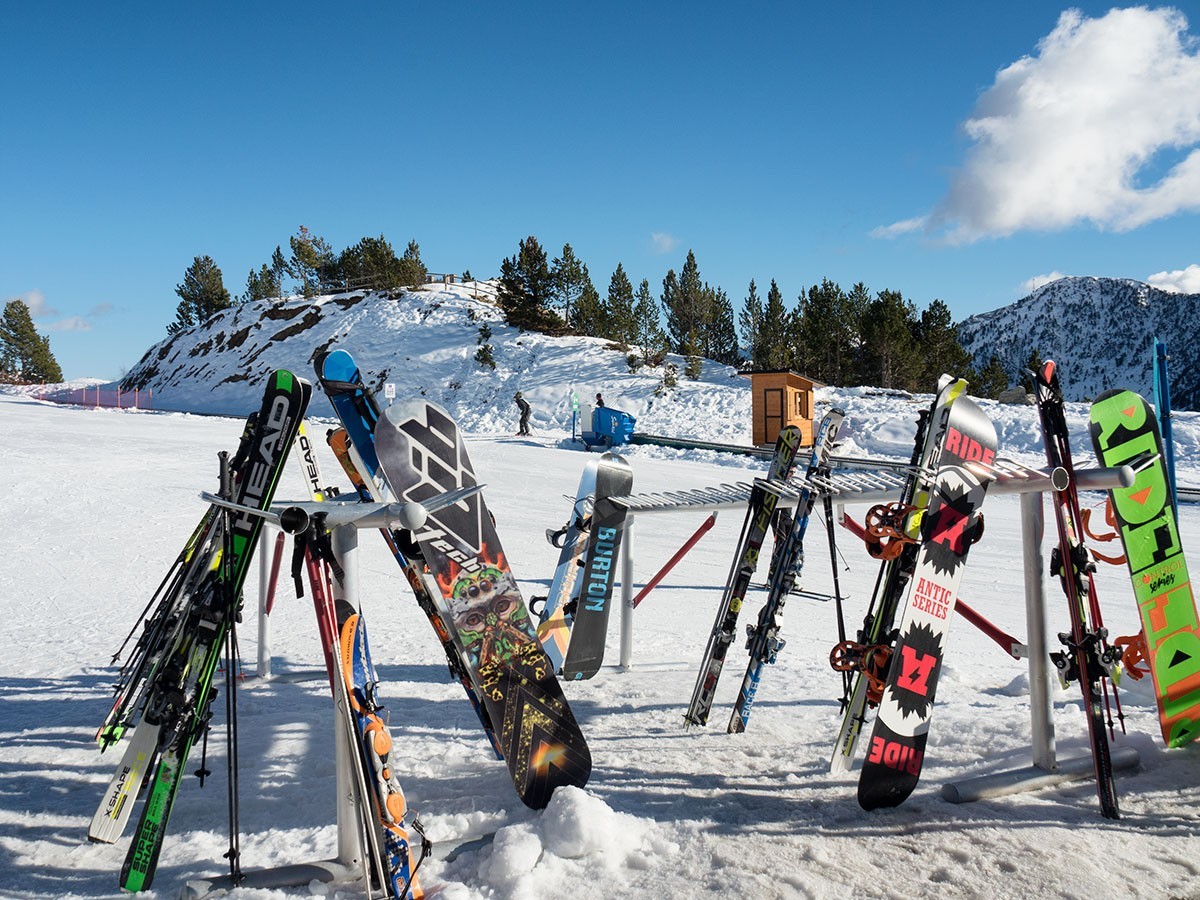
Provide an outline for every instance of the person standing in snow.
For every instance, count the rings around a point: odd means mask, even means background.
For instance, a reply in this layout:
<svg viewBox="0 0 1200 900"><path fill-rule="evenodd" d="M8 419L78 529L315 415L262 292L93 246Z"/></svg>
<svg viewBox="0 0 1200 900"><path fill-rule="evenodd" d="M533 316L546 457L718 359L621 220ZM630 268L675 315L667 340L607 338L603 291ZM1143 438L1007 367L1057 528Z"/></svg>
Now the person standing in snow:
<svg viewBox="0 0 1200 900"><path fill-rule="evenodd" d="M516 435L523 436L529 436L530 432L528 423L531 412L531 406L523 397L522 392L517 391L514 397L514 400L518 407L520 412L520 418L519 429Z"/></svg>

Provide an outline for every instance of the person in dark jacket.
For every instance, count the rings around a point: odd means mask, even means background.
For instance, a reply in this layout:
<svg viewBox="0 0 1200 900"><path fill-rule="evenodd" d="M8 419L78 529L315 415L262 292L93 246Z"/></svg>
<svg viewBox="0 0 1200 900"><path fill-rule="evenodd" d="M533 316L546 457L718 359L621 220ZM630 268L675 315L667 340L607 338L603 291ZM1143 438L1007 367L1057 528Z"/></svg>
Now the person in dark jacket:
<svg viewBox="0 0 1200 900"><path fill-rule="evenodd" d="M602 394L598 392L596 395L596 399L595 404L596 408L605 408L605 403L603 399Z"/></svg>
<svg viewBox="0 0 1200 900"><path fill-rule="evenodd" d="M517 434L523 436L530 435L529 424L528 424L531 411L531 406L523 397L522 392L517 391L514 397L514 400L518 407L520 412L520 422Z"/></svg>

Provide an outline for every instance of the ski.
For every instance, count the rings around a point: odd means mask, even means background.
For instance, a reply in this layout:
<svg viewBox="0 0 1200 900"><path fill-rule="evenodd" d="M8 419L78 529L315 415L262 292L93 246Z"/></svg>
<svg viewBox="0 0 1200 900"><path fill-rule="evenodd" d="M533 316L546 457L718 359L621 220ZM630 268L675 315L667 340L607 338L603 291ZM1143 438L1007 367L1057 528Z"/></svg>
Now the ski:
<svg viewBox="0 0 1200 900"><path fill-rule="evenodd" d="M734 639L739 613L757 565L762 546L776 512L780 494L771 486L787 480L791 473L801 438L800 430L790 425L779 432L766 482L759 481L753 486L741 537L718 609L716 619L708 641L693 694L684 718L688 725L705 726L714 701L715 690L728 650Z"/></svg>
<svg viewBox="0 0 1200 900"><path fill-rule="evenodd" d="M1105 720L1107 692L1104 680L1110 668L1119 663L1120 651L1106 645L1107 632L1102 624L1092 576L1095 567L1076 529L1081 520L1063 398L1055 363L1047 360L1033 375L1036 401L1045 443L1048 464L1052 467L1064 467L1070 477L1067 488L1052 492L1058 543L1051 555L1050 572L1058 576L1068 603L1071 622L1071 632L1058 634L1065 649L1051 655L1064 684L1077 680L1082 692L1094 765L1094 773L1102 815L1108 818L1120 818Z"/></svg>
<svg viewBox="0 0 1200 900"><path fill-rule="evenodd" d="M588 544L593 506L595 499L599 461L592 456L585 464L567 523L557 531L547 530L547 538L552 545L560 548L560 554L547 595L539 612L538 637L556 672L560 671L567 649L574 617L576 597L583 556Z"/></svg>
<svg viewBox="0 0 1200 900"><path fill-rule="evenodd" d="M1106 467L1133 465L1138 473L1132 486L1113 489L1109 491L1141 619L1146 661L1152 677L1163 738L1169 747L1181 747L1200 736L1200 620L1178 531L1167 464L1155 412L1142 396L1126 389L1103 392L1091 405L1090 432L1097 459Z"/></svg>
<svg viewBox="0 0 1200 900"><path fill-rule="evenodd" d="M344 350L335 350L317 360L318 377L342 423L343 428L329 432L329 445L361 498L383 502L390 500L393 493L386 480L376 453L374 431L381 415L374 397L367 389L352 356ZM451 675L461 683L495 754L500 758L502 750L481 698L479 686L466 659L461 640L456 636L448 605L444 603L437 585L428 578L420 550L404 532L381 529L385 542L404 573L419 607L425 614L443 648Z"/></svg>
<svg viewBox="0 0 1200 900"><path fill-rule="evenodd" d="M159 732L157 725L142 721L135 726L126 747L121 761L102 798L89 826L88 837L92 842L113 843L120 837L130 817L137 793L142 785L146 774L153 766L157 756Z"/></svg>
<svg viewBox="0 0 1200 900"><path fill-rule="evenodd" d="M613 503L611 498L627 496L632 488L633 476L628 463L616 454L606 453L601 459L597 473L596 496L583 565L582 579L579 585L570 641L562 665L563 678L570 680L589 679L598 672L603 660L617 567L627 514L625 507Z"/></svg>
<svg viewBox="0 0 1200 900"><path fill-rule="evenodd" d="M749 661L728 726L729 733L745 732L764 667L774 663L785 642L779 639L782 611L803 564L803 543L811 510L817 495L813 480L815 476L828 473L830 456L845 414L841 408L833 408L823 418L816 431L812 453L800 487L800 493L788 532L780 544L778 553L774 554L775 564L768 595L754 626L747 626Z"/></svg>
<svg viewBox="0 0 1200 900"><path fill-rule="evenodd" d="M208 577L187 611L179 642L171 648L147 701L142 721L158 726L159 759L151 777L138 825L121 871L120 887L132 891L145 890L152 884L171 811L190 749L207 728L216 691L212 684L222 648L240 608L241 591L262 526L263 518L247 513L223 515L225 522L220 564ZM242 475L233 498L239 505L264 509L268 507L312 391L308 383L283 369L269 376L263 402L256 421Z"/></svg>
<svg viewBox="0 0 1200 900"><path fill-rule="evenodd" d="M117 741L132 727L133 735L89 825L88 840L112 844L121 836L130 818L137 795L158 759L161 728L159 721L141 721L147 699L157 683L159 670L170 648L178 644L187 620L185 613L197 593L205 589L219 565L223 527L219 508L212 504L205 513L139 618L143 628L114 688L115 701L96 735L102 752ZM236 478L244 461L257 412L249 416L236 452L228 467Z"/></svg>
<svg viewBox="0 0 1200 900"><path fill-rule="evenodd" d="M990 467L995 457L997 442L995 427L971 399L963 395L950 408L933 490L922 518L918 554L878 710L859 781L858 801L866 810L899 805L914 791L921 772L935 695L959 587L970 548L983 532L981 507L992 478Z"/></svg>
<svg viewBox="0 0 1200 900"><path fill-rule="evenodd" d="M481 494L477 493L454 505L433 512L415 537L453 615L453 622L477 677L490 721L497 724L497 735L518 797L533 809L545 808L556 786L586 784L592 768L589 749L539 641ZM386 479L400 499L417 503L437 494L477 484L459 428L444 410L432 403L412 400L390 406L376 428L375 445Z"/></svg>
<svg viewBox="0 0 1200 900"><path fill-rule="evenodd" d="M875 705L882 690L887 658L894 638L893 627L896 611L915 568L917 553L916 541L924 508L928 503L933 477L952 405L965 390L966 381L943 375L931 407L919 413L909 474L896 504L875 512L868 549L881 563L868 613L855 641L841 642L831 652L831 662L835 669L854 672L849 697L844 699L843 717L830 762L830 772L848 772L854 760L868 705Z"/></svg>
<svg viewBox="0 0 1200 900"><path fill-rule="evenodd" d="M423 894L415 875L420 862L414 860L410 841L407 804L401 786L389 762L393 742L383 714L363 616L343 599L335 599L334 580L341 589L341 573L336 565L321 513L311 516L309 530L297 538L309 582L336 711L340 715L354 751L352 764L361 812L367 817L361 824L377 882L385 885L392 900L420 900ZM304 423L296 437L295 451L302 464L311 501L323 502L328 492ZM423 860L431 848L429 842L423 840ZM414 816L411 826L421 832Z"/></svg>

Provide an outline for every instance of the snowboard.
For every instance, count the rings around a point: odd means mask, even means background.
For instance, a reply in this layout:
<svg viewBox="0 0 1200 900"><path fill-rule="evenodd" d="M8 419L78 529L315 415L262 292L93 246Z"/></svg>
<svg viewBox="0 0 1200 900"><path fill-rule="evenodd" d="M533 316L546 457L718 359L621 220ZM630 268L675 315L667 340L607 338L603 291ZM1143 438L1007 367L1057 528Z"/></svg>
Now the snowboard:
<svg viewBox="0 0 1200 900"><path fill-rule="evenodd" d="M339 348L319 358L316 364L318 377L344 427L328 433L328 443L361 498L367 501L386 501L391 499L391 490L381 472L374 444L374 430L381 414L374 397L367 389L351 354ZM481 702L479 687L463 660L463 649L453 632L449 611L436 586L430 583L417 550L403 532L381 529L385 542L404 573L417 601L442 645L450 672L461 684L497 758L502 755L493 727Z"/></svg>
<svg viewBox="0 0 1200 900"><path fill-rule="evenodd" d="M908 510L901 523L905 539L898 546L900 553L892 555L878 539L874 547L868 542L868 549L882 560L870 611L858 635L859 641L839 643L830 659L840 671L855 671L849 697L845 702L843 718L830 763L830 772L847 772L851 768L865 721L866 710L870 701L871 682L876 673L867 669L883 647L890 648L895 615L915 567L920 524L929 501L932 483L953 405L965 392L967 381L943 375L939 382L939 389L930 408L919 413L910 473L899 499L900 507ZM834 661L839 654L849 658Z"/></svg>
<svg viewBox="0 0 1200 900"><path fill-rule="evenodd" d="M936 690L959 587L970 548L982 531L981 507L992 477L971 464L990 466L995 457L997 439L994 425L971 399L962 395L951 406L930 501L922 517L919 550L908 597L902 613L897 638L858 786L858 802L866 810L899 805L911 794L920 777Z"/></svg>
<svg viewBox="0 0 1200 900"><path fill-rule="evenodd" d="M497 737L518 797L533 809L545 808L556 786L585 786L591 771L591 754L539 640L481 494L476 494L455 505L431 513L427 522L414 536L450 610L454 627L481 689L481 697L491 722L497 726ZM375 447L386 479L401 500L420 502L437 494L478 483L456 422L440 407L427 401L409 400L389 407L375 430Z"/></svg>
<svg viewBox="0 0 1200 900"><path fill-rule="evenodd" d="M570 641L562 665L563 677L570 680L589 679L597 673L603 661L620 549L627 515L625 507L616 505L611 498L627 496L632 488L633 476L629 464L617 454L606 453L601 459L597 474L596 495L583 565Z"/></svg>
<svg viewBox="0 0 1200 900"><path fill-rule="evenodd" d="M1144 398L1129 390L1115 390L1102 393L1091 406L1090 433L1097 458L1103 466L1114 467L1136 463L1137 477L1131 487L1110 489L1111 497L1141 619L1164 741L1171 747L1180 747L1200 736L1200 621L1179 536L1162 442L1154 411Z"/></svg>
<svg viewBox="0 0 1200 900"><path fill-rule="evenodd" d="M560 554L549 589L539 616L537 634L556 671L560 671L568 645L575 612L574 601L584 553L587 547L596 488L599 461L593 456L585 465L566 525L558 531L547 530L547 539L555 546L560 547Z"/></svg>

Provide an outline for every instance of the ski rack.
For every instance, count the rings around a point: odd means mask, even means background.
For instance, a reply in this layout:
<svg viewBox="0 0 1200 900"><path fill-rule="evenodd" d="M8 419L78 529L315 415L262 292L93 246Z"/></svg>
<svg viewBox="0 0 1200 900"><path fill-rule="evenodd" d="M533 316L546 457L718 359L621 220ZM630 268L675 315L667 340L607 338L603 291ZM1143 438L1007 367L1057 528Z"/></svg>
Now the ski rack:
<svg viewBox="0 0 1200 900"><path fill-rule="evenodd" d="M959 803L1022 792L1085 777L1093 771L1091 755L1061 761L1056 757L1052 711L1041 548L1044 531L1043 493L1066 488L1069 476L1064 468L1038 469L1000 457L990 464L969 463L979 474L992 479L988 495L1020 494L1026 611L1028 633L1026 658L1029 666L1032 767L982 775L942 786L942 795L947 801ZM754 484L759 484L780 495L778 507L795 507L804 482L783 482L758 479L753 483L742 482L694 490L613 497L612 502L627 509L626 531L621 551L621 635L620 670L632 668L633 575L634 521L636 515L694 510L699 511L746 507ZM815 476L808 485L820 496L830 495L839 508L837 518L842 518L846 503L871 504L895 499L912 467L889 462L881 471L840 471L824 477ZM1135 473L1130 466L1074 470L1078 490L1100 490L1133 484ZM1112 749L1113 770L1136 768L1141 762L1136 748L1125 746ZM855 462L865 466L875 461L864 460Z"/></svg>
<svg viewBox="0 0 1200 900"><path fill-rule="evenodd" d="M350 744L347 730L340 721L335 699L334 729L337 850L335 858L263 869L243 870L241 879L235 883L230 875L188 881L180 895L182 900L201 900L222 895L234 888L281 888L303 886L315 881L330 884L365 882L362 887L366 897L386 896L386 889L371 886L370 865L366 856L362 831L364 799L351 776L351 754L357 752ZM320 513L326 514L334 557L343 572L341 591L335 584L335 595L358 608L359 589L358 530L385 527L414 528L423 523L425 513L420 504L392 503L366 503L348 500L341 502L273 504L268 512L234 507L280 525L284 531L302 530L300 513L306 513L303 524L307 528L307 514ZM444 494L425 504L428 510L436 509L477 492L484 486L478 486Z"/></svg>
<svg viewBox="0 0 1200 900"><path fill-rule="evenodd" d="M1024 792L1090 776L1094 766L1091 754L1059 761L1056 752L1050 687L1052 678L1046 639L1044 568L1041 547L1044 535L1044 492L1066 488L1066 471L1062 471L1062 479L1045 486L1035 482L1003 491L1000 481L991 488L992 492L1020 493L1021 509L1030 693L1031 745L1032 764L1027 767L979 775L960 781L943 784L942 797L952 803L970 802ZM1129 487L1135 480L1135 470L1127 465L1114 468L1075 469L1075 483L1077 490L1105 490L1116 487ZM1111 748L1111 766L1115 773L1140 766L1140 754L1132 745Z"/></svg>

